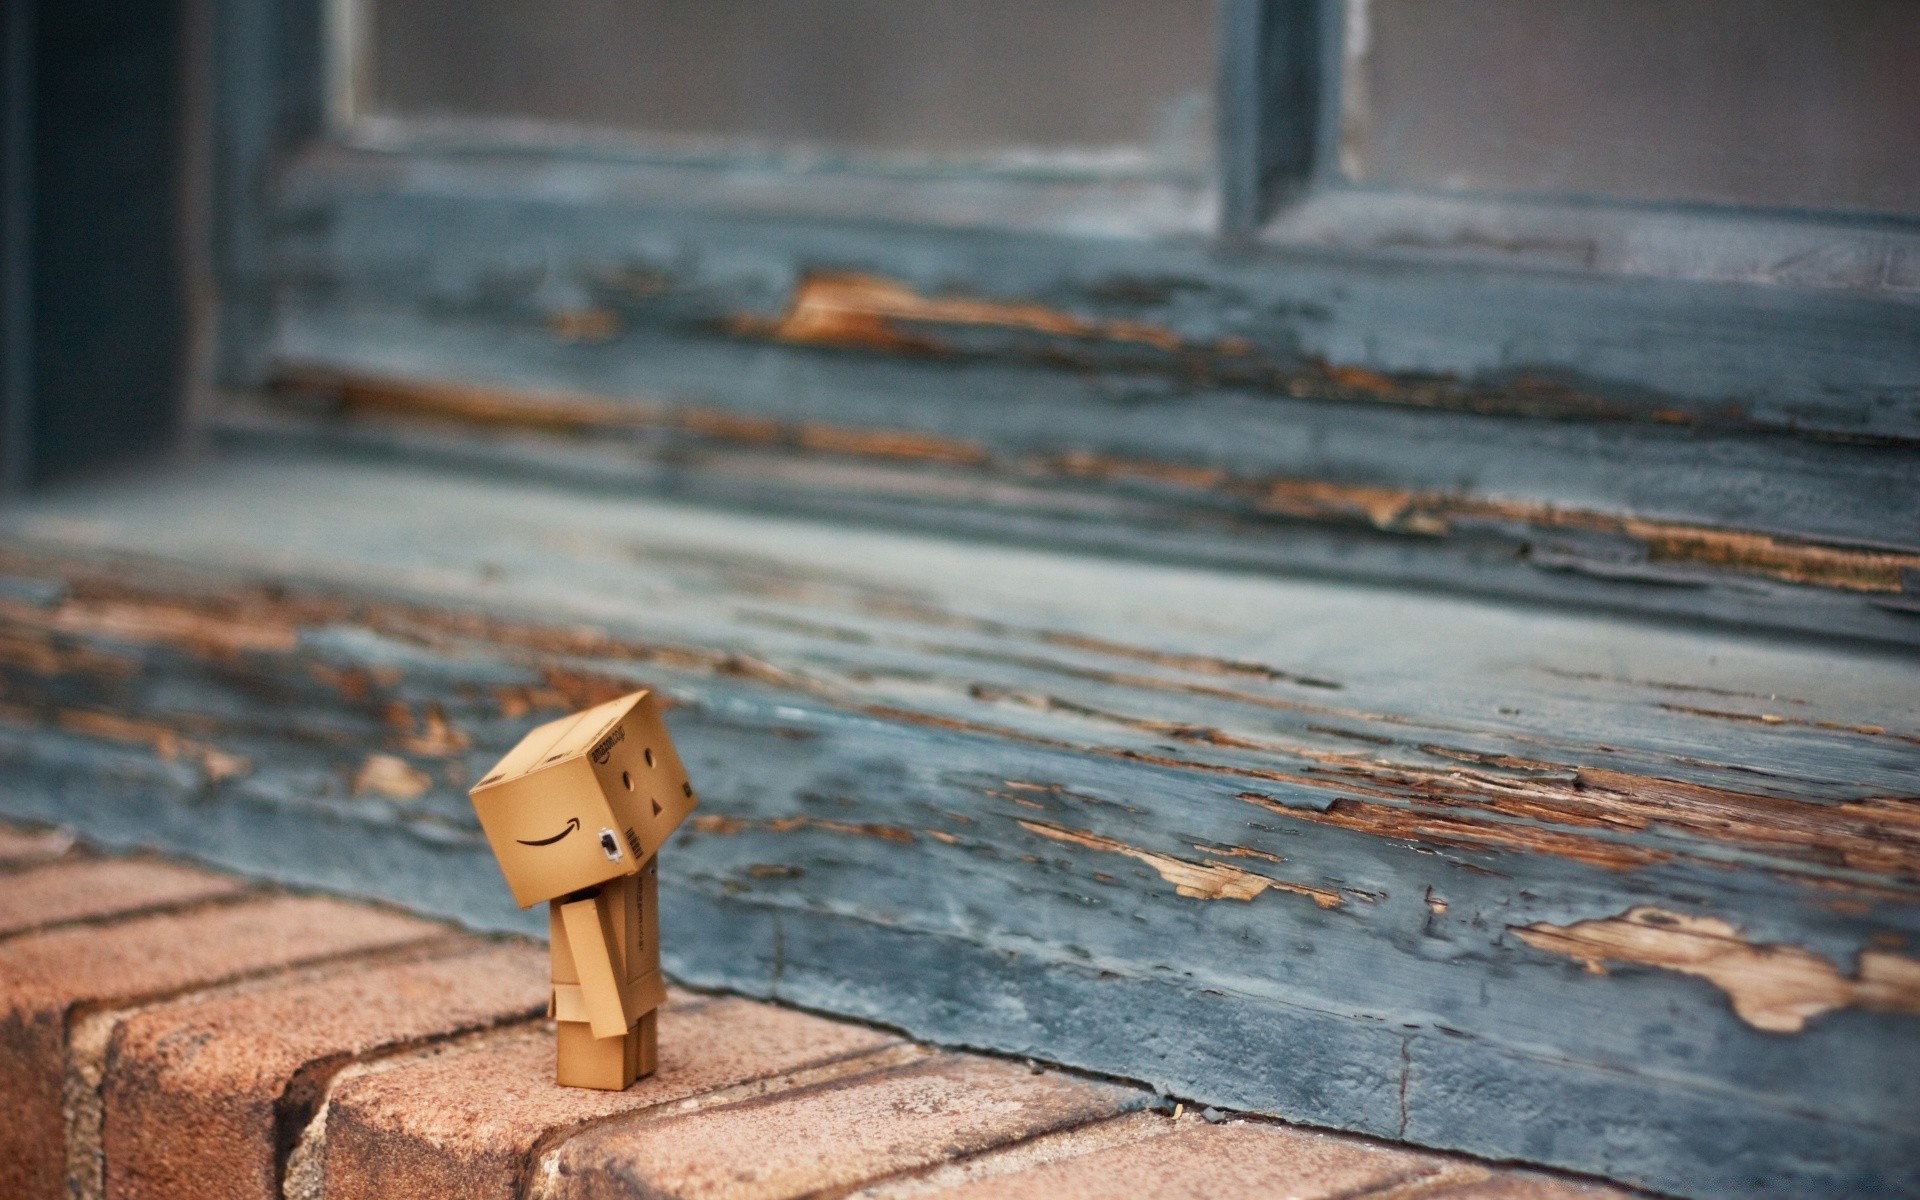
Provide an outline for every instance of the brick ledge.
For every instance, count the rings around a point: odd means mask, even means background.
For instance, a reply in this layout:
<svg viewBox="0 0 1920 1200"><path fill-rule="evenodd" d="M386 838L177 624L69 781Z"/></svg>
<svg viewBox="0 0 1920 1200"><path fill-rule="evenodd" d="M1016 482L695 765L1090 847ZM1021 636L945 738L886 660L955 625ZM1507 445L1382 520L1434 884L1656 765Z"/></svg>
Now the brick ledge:
<svg viewBox="0 0 1920 1200"><path fill-rule="evenodd" d="M539 1200L613 1196L882 1197L1283 1196L1353 1200L1604 1200L1635 1195L1613 1187L1173 1104L1137 1088L1036 1065L918 1045L887 1032L745 999L674 991L661 1018L662 1069L622 1094L562 1089L552 1084L544 949L523 939L484 938L355 901L287 894L154 857L97 857L64 833L0 825L0 1131L0 1195L105 1200L222 1197L303 1200L446 1196Z"/></svg>

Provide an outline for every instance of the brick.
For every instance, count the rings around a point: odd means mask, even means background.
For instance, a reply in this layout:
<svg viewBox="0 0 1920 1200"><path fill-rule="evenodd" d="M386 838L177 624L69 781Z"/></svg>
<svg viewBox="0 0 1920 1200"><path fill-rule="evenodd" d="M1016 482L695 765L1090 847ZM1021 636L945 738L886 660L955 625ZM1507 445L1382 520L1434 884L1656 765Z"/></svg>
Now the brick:
<svg viewBox="0 0 1920 1200"><path fill-rule="evenodd" d="M554 1083L554 1046L551 1028L537 1028L386 1069L339 1079L326 1108L323 1148L316 1150L326 1200L391 1200L458 1195L465 1200L511 1200L520 1193L532 1157L543 1140L591 1120L658 1106L899 1045L897 1037L745 1000L725 999L693 1004L675 995L659 1013L659 1069L622 1093L560 1087Z"/></svg>
<svg viewBox="0 0 1920 1200"><path fill-rule="evenodd" d="M559 1147L546 1195L569 1200L639 1196L703 1200L771 1200L844 1190L877 1179L1124 1112L1146 1100L1145 1093L982 1057L944 1055L926 1062L734 1106L660 1120L616 1122L586 1130Z"/></svg>
<svg viewBox="0 0 1920 1200"><path fill-rule="evenodd" d="M1506 1170L1486 1179L1436 1195L1431 1200L1627 1200L1642 1194L1625 1189L1564 1179L1528 1171Z"/></svg>
<svg viewBox="0 0 1920 1200"><path fill-rule="evenodd" d="M1028 1171L1048 1163L1065 1160L1175 1132L1179 1126L1160 1110L1144 1109L1116 1117L1061 1130L934 1167L870 1184L851 1194L866 1200L899 1200L951 1191L974 1181Z"/></svg>
<svg viewBox="0 0 1920 1200"><path fill-rule="evenodd" d="M280 1194L279 1157L304 1126L333 1067L370 1051L534 1017L544 1010L549 991L546 953L539 947L480 945L452 957L353 969L149 1009L125 1019L114 1032L103 1089L107 1200L248 1200Z"/></svg>
<svg viewBox="0 0 1920 1200"><path fill-rule="evenodd" d="M277 897L179 914L150 915L103 926L71 927L18 937L0 944L0 1195L15 1200L53 1199L64 1195L64 1136L61 1105L67 1023L78 1007L121 1004L164 996L257 972L345 953L414 941L438 932L437 926L374 909L316 898Z"/></svg>
<svg viewBox="0 0 1920 1200"><path fill-rule="evenodd" d="M98 918L232 895L245 889L239 881L186 866L145 859L92 859L42 866L0 878L0 936L65 922Z"/></svg>
<svg viewBox="0 0 1920 1200"><path fill-rule="evenodd" d="M1237 1122L1210 1125L1189 1116L1167 1134L1014 1173L981 1178L935 1193L942 1200L978 1200L988 1197L1022 1200L1072 1200L1128 1194L1183 1200L1206 1200L1225 1195L1280 1196L1311 1200L1359 1195L1412 1183L1442 1184L1453 1162L1440 1157L1350 1138L1276 1126Z"/></svg>
<svg viewBox="0 0 1920 1200"><path fill-rule="evenodd" d="M62 856L72 850L75 839L69 831L59 829L37 830L0 823L0 867L41 861Z"/></svg>

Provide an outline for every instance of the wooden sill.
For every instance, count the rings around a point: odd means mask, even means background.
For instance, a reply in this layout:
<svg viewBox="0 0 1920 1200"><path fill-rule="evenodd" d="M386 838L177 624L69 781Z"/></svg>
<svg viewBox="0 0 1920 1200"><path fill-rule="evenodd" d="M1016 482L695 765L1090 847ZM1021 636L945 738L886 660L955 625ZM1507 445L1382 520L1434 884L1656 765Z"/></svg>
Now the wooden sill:
<svg viewBox="0 0 1920 1200"><path fill-rule="evenodd" d="M682 980L883 1021L930 1040L1033 1054L1232 1108L1499 1157L1523 1158L1686 1194L1735 1194L1759 1178L1801 1195L1912 1187L1920 932L1920 691L1904 655L1374 587L1133 563L349 461L254 454L18 505L2 517L0 745L13 766L0 811L67 822L108 844L156 843L247 872L385 898L485 928L522 929L472 823L463 788L534 719L648 682L676 701L668 719L706 802L664 861L667 967Z"/></svg>

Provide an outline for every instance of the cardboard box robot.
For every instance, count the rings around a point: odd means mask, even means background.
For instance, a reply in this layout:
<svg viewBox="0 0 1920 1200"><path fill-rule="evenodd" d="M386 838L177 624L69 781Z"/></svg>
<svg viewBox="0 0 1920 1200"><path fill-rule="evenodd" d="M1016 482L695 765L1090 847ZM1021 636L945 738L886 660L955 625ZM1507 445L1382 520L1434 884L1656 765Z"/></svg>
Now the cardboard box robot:
<svg viewBox="0 0 1920 1200"><path fill-rule="evenodd" d="M561 1085L619 1090L655 1069L657 1049L655 1011L664 999L658 943L657 850L697 802L651 693L643 690L531 730L470 792L470 799L515 900L522 908L548 901L553 992L548 1014L557 1021L557 1080Z"/></svg>

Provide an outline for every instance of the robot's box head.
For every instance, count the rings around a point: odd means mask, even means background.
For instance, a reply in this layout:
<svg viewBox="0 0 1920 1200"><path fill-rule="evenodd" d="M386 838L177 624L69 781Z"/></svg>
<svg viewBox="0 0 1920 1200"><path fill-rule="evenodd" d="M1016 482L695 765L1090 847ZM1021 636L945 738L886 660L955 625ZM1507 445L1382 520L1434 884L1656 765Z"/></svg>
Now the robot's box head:
<svg viewBox="0 0 1920 1200"><path fill-rule="evenodd" d="M529 733L469 792L475 811L517 903L523 908L637 871L696 805L694 794L650 692L642 691L541 726Z"/></svg>

